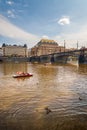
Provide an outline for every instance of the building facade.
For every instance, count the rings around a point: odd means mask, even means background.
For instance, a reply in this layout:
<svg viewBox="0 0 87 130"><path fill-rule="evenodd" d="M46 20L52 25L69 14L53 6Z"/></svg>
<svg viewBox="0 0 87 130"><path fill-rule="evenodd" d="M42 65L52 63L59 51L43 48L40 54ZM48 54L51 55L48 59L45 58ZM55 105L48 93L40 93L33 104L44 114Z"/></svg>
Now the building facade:
<svg viewBox="0 0 87 130"><path fill-rule="evenodd" d="M23 57L27 57L28 55L27 47L26 44L23 46L11 45L7 45L3 44L2 47L3 52L3 56L10 56Z"/></svg>
<svg viewBox="0 0 87 130"><path fill-rule="evenodd" d="M0 56L3 56L3 50L1 46L0 49Z"/></svg>
<svg viewBox="0 0 87 130"><path fill-rule="evenodd" d="M50 54L55 53L62 52L66 49L62 46L59 46L58 43L53 40L43 39L41 41L36 44L37 45L32 48L31 49L29 52L29 56L37 56Z"/></svg>

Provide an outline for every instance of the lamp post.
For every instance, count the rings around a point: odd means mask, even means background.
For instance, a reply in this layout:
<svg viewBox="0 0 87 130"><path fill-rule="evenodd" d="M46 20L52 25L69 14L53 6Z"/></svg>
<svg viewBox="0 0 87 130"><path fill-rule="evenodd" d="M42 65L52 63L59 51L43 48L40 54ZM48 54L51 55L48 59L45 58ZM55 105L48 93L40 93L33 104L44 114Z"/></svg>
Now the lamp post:
<svg viewBox="0 0 87 130"><path fill-rule="evenodd" d="M64 39L64 53L65 51L66 43Z"/></svg>
<svg viewBox="0 0 87 130"><path fill-rule="evenodd" d="M78 49L78 40L77 42L77 51Z"/></svg>

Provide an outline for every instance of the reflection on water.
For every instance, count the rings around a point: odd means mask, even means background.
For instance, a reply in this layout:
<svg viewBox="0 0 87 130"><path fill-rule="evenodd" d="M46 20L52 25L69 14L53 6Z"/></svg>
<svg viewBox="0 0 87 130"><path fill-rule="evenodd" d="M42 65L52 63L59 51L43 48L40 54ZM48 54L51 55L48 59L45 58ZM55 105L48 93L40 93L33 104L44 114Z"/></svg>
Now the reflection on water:
<svg viewBox="0 0 87 130"><path fill-rule="evenodd" d="M47 65L39 64L19 63L4 63L0 64L0 130L72 130L83 130L87 129L87 125L86 121L87 117L87 70L87 65L72 66L68 65ZM12 78L12 74L16 73L18 71L23 71L33 73L33 77L27 78L22 78L16 79ZM51 110L51 112L47 113L47 108Z"/></svg>
<svg viewBox="0 0 87 130"><path fill-rule="evenodd" d="M12 62L14 63L7 62L9 63L6 63L0 64L0 74L7 75L14 73L18 71L22 71L27 72L27 65L24 61L24 63L17 63L19 64Z"/></svg>

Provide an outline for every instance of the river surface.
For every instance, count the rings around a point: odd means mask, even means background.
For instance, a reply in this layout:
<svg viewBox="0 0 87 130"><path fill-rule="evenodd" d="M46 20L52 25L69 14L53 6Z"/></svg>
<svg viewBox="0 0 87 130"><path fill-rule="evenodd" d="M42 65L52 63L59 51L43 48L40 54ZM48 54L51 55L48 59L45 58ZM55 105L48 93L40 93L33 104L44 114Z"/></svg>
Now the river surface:
<svg viewBox="0 0 87 130"><path fill-rule="evenodd" d="M75 66L61 64L49 65L51 64L45 65L41 64L19 63L0 63L0 130L87 130L87 65L83 65ZM20 71L29 72L33 74L33 76L28 78L20 78L16 79L11 76L17 72L18 71Z"/></svg>

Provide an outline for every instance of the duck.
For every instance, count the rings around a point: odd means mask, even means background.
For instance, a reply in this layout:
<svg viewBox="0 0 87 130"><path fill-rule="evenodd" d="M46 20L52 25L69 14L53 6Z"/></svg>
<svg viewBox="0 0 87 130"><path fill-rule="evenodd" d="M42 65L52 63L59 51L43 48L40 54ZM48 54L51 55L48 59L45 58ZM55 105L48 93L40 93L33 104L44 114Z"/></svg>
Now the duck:
<svg viewBox="0 0 87 130"><path fill-rule="evenodd" d="M48 113L52 112L51 109L50 110L47 106L46 108L45 106L46 114L50 114Z"/></svg>
<svg viewBox="0 0 87 130"><path fill-rule="evenodd" d="M81 96L80 98L79 96L79 100L82 100Z"/></svg>

